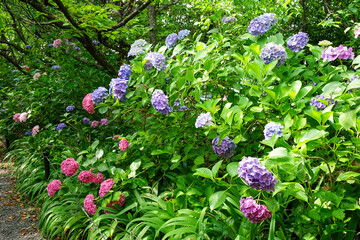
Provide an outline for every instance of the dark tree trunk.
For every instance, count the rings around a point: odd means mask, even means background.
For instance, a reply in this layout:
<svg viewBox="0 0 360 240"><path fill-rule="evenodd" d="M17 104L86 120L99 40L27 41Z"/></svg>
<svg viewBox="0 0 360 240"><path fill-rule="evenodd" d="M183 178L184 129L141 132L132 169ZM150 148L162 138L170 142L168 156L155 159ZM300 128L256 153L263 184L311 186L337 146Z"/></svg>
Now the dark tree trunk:
<svg viewBox="0 0 360 240"><path fill-rule="evenodd" d="M300 4L301 4L303 9L302 16L302 25L301 30L304 32L306 32L306 14L307 4L307 0L300 0Z"/></svg>
<svg viewBox="0 0 360 240"><path fill-rule="evenodd" d="M156 15L155 4L151 4L147 7L149 14L149 27L151 28L149 32L150 42L153 46L153 48L156 44Z"/></svg>

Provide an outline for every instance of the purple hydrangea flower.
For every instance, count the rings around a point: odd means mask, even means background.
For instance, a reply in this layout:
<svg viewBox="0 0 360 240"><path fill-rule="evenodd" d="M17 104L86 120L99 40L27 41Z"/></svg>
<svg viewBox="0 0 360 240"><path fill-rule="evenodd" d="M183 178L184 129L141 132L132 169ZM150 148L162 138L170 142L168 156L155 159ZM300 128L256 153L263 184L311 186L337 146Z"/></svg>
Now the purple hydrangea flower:
<svg viewBox="0 0 360 240"><path fill-rule="evenodd" d="M92 40L92 43L95 45L99 45L100 43L100 42L96 40Z"/></svg>
<svg viewBox="0 0 360 240"><path fill-rule="evenodd" d="M103 102L104 99L108 97L109 93L108 95L108 91L107 89L103 87L99 87L99 88L93 91L92 96L92 100L94 104L99 104L97 103Z"/></svg>
<svg viewBox="0 0 360 240"><path fill-rule="evenodd" d="M287 57L287 54L284 47L276 44L272 42L267 44L266 44L264 48L262 50L260 54L260 57L266 65L277 59L278 61L277 65L275 66L278 66L284 63Z"/></svg>
<svg viewBox="0 0 360 240"><path fill-rule="evenodd" d="M32 131L27 131L26 130L25 135L29 136L32 135Z"/></svg>
<svg viewBox="0 0 360 240"><path fill-rule="evenodd" d="M182 39L189 35L190 33L190 31L186 29L184 30L179 31L178 35L178 39Z"/></svg>
<svg viewBox="0 0 360 240"><path fill-rule="evenodd" d="M337 47L338 54L338 58L343 60L354 59L354 52L353 54L351 46L350 48L349 48L342 46L344 45L339 45L338 49Z"/></svg>
<svg viewBox="0 0 360 240"><path fill-rule="evenodd" d="M176 100L173 105L175 107L179 107L180 105L180 101L178 100Z"/></svg>
<svg viewBox="0 0 360 240"><path fill-rule="evenodd" d="M211 114L208 112L206 113L202 113L197 117L195 125L196 128L203 127L205 127L207 125L211 125L212 121L211 123L212 118Z"/></svg>
<svg viewBox="0 0 360 240"><path fill-rule="evenodd" d="M145 58L147 61L145 65L145 68L148 70L152 67L156 68L159 71L165 71L167 65L165 62L165 57L163 54L156 52L149 52L146 56Z"/></svg>
<svg viewBox="0 0 360 240"><path fill-rule="evenodd" d="M231 139L227 136L224 138L220 144L221 145L218 145L219 141L219 136L212 140L212 146L215 153L216 154L222 157L229 158L231 158L233 155L236 145L233 141L232 139Z"/></svg>
<svg viewBox="0 0 360 240"><path fill-rule="evenodd" d="M34 46L30 45L25 45L26 48L32 48Z"/></svg>
<svg viewBox="0 0 360 240"><path fill-rule="evenodd" d="M57 131L62 130L65 126L66 128L66 124L64 123L59 123L56 128Z"/></svg>
<svg viewBox="0 0 360 240"><path fill-rule="evenodd" d="M12 70L11 73L21 72L19 70Z"/></svg>
<svg viewBox="0 0 360 240"><path fill-rule="evenodd" d="M234 22L238 20L234 17L226 17L221 21L225 24L227 24L229 22Z"/></svg>
<svg viewBox="0 0 360 240"><path fill-rule="evenodd" d="M144 51L143 47L148 44L145 40L141 39L136 40L133 44L132 44L129 52L128 53L128 57L131 56L136 56L142 53L144 53Z"/></svg>
<svg viewBox="0 0 360 240"><path fill-rule="evenodd" d="M184 105L180 107L179 110L180 111L185 111L189 109L187 106Z"/></svg>
<svg viewBox="0 0 360 240"><path fill-rule="evenodd" d="M85 118L84 116L83 121L85 124L89 124L90 123L90 119L86 117Z"/></svg>
<svg viewBox="0 0 360 240"><path fill-rule="evenodd" d="M319 111L322 109L326 108L327 106L326 104L318 100L318 99L322 99L327 101L328 103L328 105L333 104L333 100L329 98L324 98L326 97L322 94L320 95L318 95L311 99L310 104L310 106L314 106L317 107L318 112Z"/></svg>
<svg viewBox="0 0 360 240"><path fill-rule="evenodd" d="M257 158L248 157L244 157L240 163L239 161L239 166L238 170L239 176L240 177L244 180L247 185L257 190L262 189L260 190L269 191L274 191L275 189L275 185L277 181L272 175L272 173L267 170L264 166L262 166Z"/></svg>
<svg viewBox="0 0 360 240"><path fill-rule="evenodd" d="M53 66L50 68L55 69L60 69L62 67L58 66Z"/></svg>
<svg viewBox="0 0 360 240"><path fill-rule="evenodd" d="M321 56L323 58L323 62L329 61L333 61L337 58L344 60L353 59L354 59L354 53L352 52L352 48L348 48L343 46L344 45L338 45L340 46L336 48L330 47L324 49Z"/></svg>
<svg viewBox="0 0 360 240"><path fill-rule="evenodd" d="M303 49L306 45L308 41L308 36L307 34L303 32L299 32L299 33L294 35L290 37L287 43L288 48L293 52L298 52Z"/></svg>
<svg viewBox="0 0 360 240"><path fill-rule="evenodd" d="M243 197L240 201L240 210L250 222L255 223L259 223L271 217L273 213L269 211L265 205L260 205L255 202L252 196L245 199Z"/></svg>
<svg viewBox="0 0 360 240"><path fill-rule="evenodd" d="M119 78L114 78L110 83L110 87L109 91L110 93L114 98L115 99L119 99L119 101L123 101L126 100L125 96L127 92L128 84L128 80L123 79Z"/></svg>
<svg viewBox="0 0 360 240"><path fill-rule="evenodd" d="M173 34L169 34L166 39L165 41L166 45L167 48L169 49L175 46L178 39L178 35L175 33L171 33Z"/></svg>
<svg viewBox="0 0 360 240"><path fill-rule="evenodd" d="M151 102L155 110L163 114L169 114L171 111L172 113L172 108L169 106L167 97L163 92L162 90L156 89L155 89L152 95Z"/></svg>
<svg viewBox="0 0 360 240"><path fill-rule="evenodd" d="M67 106L66 108L66 112L70 112L74 110L75 110L75 106L69 105L71 106Z"/></svg>
<svg viewBox="0 0 360 240"><path fill-rule="evenodd" d="M264 135L266 140L268 140L275 134L279 135L278 136L278 137L282 137L283 135L283 130L282 132L283 126L279 123L273 122L269 122L271 123L266 124L264 130Z"/></svg>
<svg viewBox="0 0 360 240"><path fill-rule="evenodd" d="M118 76L120 79L129 80L129 79L131 75L131 71L132 71L130 67L130 65L124 64L125 65L121 66L119 71L118 72Z"/></svg>
<svg viewBox="0 0 360 240"><path fill-rule="evenodd" d="M52 44L48 44L48 47L53 47L53 44L51 43Z"/></svg>
<svg viewBox="0 0 360 240"><path fill-rule="evenodd" d="M266 33L270 29L273 24L276 24L277 20L275 17L276 15L271 13L267 13L265 14L264 14L251 20L250 24L248 27L248 31L254 36L262 35L262 34Z"/></svg>

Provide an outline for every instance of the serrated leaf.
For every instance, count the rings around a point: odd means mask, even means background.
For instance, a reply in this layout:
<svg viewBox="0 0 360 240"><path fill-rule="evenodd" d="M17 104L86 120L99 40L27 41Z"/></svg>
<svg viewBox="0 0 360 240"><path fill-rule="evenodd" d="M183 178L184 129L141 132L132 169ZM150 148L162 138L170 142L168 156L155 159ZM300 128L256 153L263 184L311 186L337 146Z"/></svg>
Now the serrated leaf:
<svg viewBox="0 0 360 240"><path fill-rule="evenodd" d="M210 208L211 211L221 206L225 202L226 198L226 192L224 191L219 191L213 194L212 194L209 200Z"/></svg>

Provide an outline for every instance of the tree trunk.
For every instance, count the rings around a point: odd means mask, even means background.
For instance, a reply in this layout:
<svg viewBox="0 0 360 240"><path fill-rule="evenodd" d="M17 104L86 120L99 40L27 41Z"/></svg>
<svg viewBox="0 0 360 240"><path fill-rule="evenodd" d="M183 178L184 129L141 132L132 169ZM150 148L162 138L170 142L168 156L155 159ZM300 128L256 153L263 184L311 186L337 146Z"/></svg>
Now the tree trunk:
<svg viewBox="0 0 360 240"><path fill-rule="evenodd" d="M150 42L154 48L155 44L156 46L156 15L155 4L151 4L147 7L149 14L149 27L151 28L149 32Z"/></svg>
<svg viewBox="0 0 360 240"><path fill-rule="evenodd" d="M300 4L301 4L303 9L302 16L302 25L301 30L304 32L306 32L306 14L307 4L307 0L300 0Z"/></svg>

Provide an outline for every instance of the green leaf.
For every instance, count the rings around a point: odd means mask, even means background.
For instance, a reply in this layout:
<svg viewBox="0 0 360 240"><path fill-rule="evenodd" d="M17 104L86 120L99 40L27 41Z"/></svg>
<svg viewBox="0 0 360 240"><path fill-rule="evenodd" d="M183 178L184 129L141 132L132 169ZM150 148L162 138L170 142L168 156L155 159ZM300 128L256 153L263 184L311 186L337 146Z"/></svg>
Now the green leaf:
<svg viewBox="0 0 360 240"><path fill-rule="evenodd" d="M104 152L102 149L99 149L97 150L95 155L97 159L99 159L103 156Z"/></svg>
<svg viewBox="0 0 360 240"><path fill-rule="evenodd" d="M357 177L360 176L360 173L354 172L343 172L345 173L340 173L340 174L336 180L337 181L342 181L352 179L352 180Z"/></svg>
<svg viewBox="0 0 360 240"><path fill-rule="evenodd" d="M323 89L323 93L326 97L327 96L336 91L342 91L342 86L344 85L340 82L331 82L327 84L326 84Z"/></svg>
<svg viewBox="0 0 360 240"><path fill-rule="evenodd" d="M91 146L92 151L94 151L98 144L99 144L99 140L97 140L93 142Z"/></svg>
<svg viewBox="0 0 360 240"><path fill-rule="evenodd" d="M298 147L310 141L318 139L324 136L328 132L321 130L322 131L315 129L309 129L311 130L303 131L301 135L297 142L298 146Z"/></svg>
<svg viewBox="0 0 360 240"><path fill-rule="evenodd" d="M203 156L199 156L194 160L194 164L196 165L200 165L204 163L204 157Z"/></svg>
<svg viewBox="0 0 360 240"><path fill-rule="evenodd" d="M194 82L195 80L194 74L194 70L192 69L188 69L185 75L185 79L191 82Z"/></svg>
<svg viewBox="0 0 360 240"><path fill-rule="evenodd" d="M206 168L198 168L197 170L196 168L196 172L192 175L197 175L203 177L211 179L213 179L213 175L211 170Z"/></svg>
<svg viewBox="0 0 360 240"><path fill-rule="evenodd" d="M355 127L356 121L356 112L354 111L347 111L349 112L342 113L339 117L339 121L343 128L344 127L346 129L350 129L351 127Z"/></svg>
<svg viewBox="0 0 360 240"><path fill-rule="evenodd" d="M219 161L213 166L212 171L212 176L215 178L222 163L222 160Z"/></svg>
<svg viewBox="0 0 360 240"><path fill-rule="evenodd" d="M238 175L238 170L237 172L239 165L239 163L237 162L232 162L227 165L227 170L228 174L232 177L234 177Z"/></svg>
<svg viewBox="0 0 360 240"><path fill-rule="evenodd" d="M275 238L275 231L276 219L276 215L277 214L273 213L271 219L269 233L268 240L274 240Z"/></svg>
<svg viewBox="0 0 360 240"><path fill-rule="evenodd" d="M201 50L197 52L195 56L194 61L195 62L203 58L207 55L207 50L205 49L203 50Z"/></svg>
<svg viewBox="0 0 360 240"><path fill-rule="evenodd" d="M343 220L345 217L344 210L342 209L336 209L332 211L332 216L338 219Z"/></svg>
<svg viewBox="0 0 360 240"><path fill-rule="evenodd" d="M357 80L353 80L348 86L346 90L348 91L352 89L359 89L360 87L360 79L355 79ZM360 57L359 55L358 57Z"/></svg>
<svg viewBox="0 0 360 240"><path fill-rule="evenodd" d="M225 202L226 196L226 192L224 191L219 191L213 194L212 194L209 200L210 208L211 211L221 206Z"/></svg>
<svg viewBox="0 0 360 240"><path fill-rule="evenodd" d="M274 149L268 154L270 155L268 155L270 159L279 159L286 158L290 157L288 155L287 149L283 147L279 147Z"/></svg>
<svg viewBox="0 0 360 240"><path fill-rule="evenodd" d="M106 113L108 109L108 107L102 107L99 109L99 113L102 114Z"/></svg>

